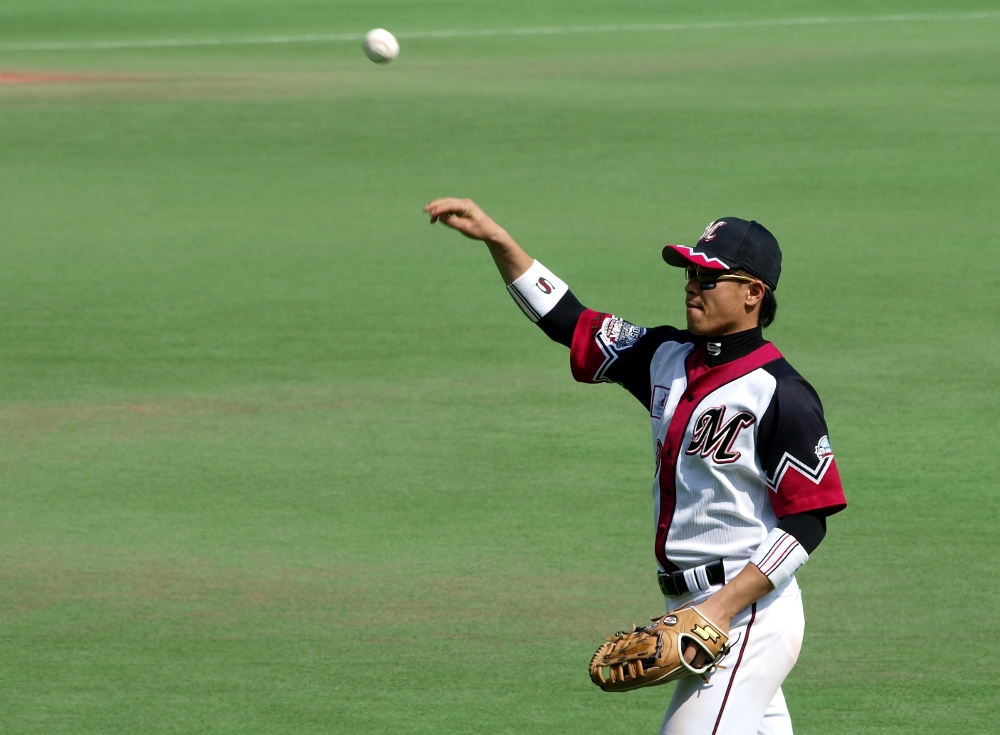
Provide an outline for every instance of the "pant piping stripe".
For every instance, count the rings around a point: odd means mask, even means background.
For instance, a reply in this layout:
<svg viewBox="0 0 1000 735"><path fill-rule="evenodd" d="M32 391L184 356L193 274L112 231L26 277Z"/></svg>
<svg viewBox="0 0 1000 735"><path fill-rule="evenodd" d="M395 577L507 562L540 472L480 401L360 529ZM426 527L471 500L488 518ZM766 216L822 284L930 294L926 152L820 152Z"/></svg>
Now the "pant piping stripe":
<svg viewBox="0 0 1000 735"><path fill-rule="evenodd" d="M752 606L752 614L744 635L743 642L737 661L733 669L719 713L711 735L716 735L718 731L725 708L739 667L749 642L749 638L751 630L756 614L756 602Z"/></svg>

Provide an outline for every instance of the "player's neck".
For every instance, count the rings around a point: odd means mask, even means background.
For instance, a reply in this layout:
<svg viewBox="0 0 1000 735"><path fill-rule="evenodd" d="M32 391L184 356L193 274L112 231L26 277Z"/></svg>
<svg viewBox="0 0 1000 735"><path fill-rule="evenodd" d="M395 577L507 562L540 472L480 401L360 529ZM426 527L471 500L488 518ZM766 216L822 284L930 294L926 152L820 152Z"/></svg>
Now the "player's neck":
<svg viewBox="0 0 1000 735"><path fill-rule="evenodd" d="M712 367L730 362L745 356L762 346L766 343L759 325L750 329L727 335L711 337L706 337L707 348L706 363Z"/></svg>

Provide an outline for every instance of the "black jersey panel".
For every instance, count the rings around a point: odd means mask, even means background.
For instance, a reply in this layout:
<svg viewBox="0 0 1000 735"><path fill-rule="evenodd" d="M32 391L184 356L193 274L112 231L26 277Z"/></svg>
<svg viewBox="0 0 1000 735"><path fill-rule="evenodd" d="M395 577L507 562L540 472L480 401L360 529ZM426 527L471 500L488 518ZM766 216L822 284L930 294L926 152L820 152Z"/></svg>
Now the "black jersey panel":
<svg viewBox="0 0 1000 735"><path fill-rule="evenodd" d="M847 507L834 459L821 402L813 387L791 367L785 359L779 359L763 367L777 380L774 395L758 426L757 443L758 453L772 493L771 498L776 515L780 519L792 514L825 509L828 515Z"/></svg>
<svg viewBox="0 0 1000 735"><path fill-rule="evenodd" d="M648 411L651 401L651 378L650 371L654 353L666 342L692 342L691 335L685 331L668 326L662 326L648 329L633 347L619 353L618 358L608 368L605 373L606 379L624 386Z"/></svg>
<svg viewBox="0 0 1000 735"><path fill-rule="evenodd" d="M819 396L812 387L783 357L763 367L775 378L777 383L773 398L759 424L758 435L758 451L763 467L769 478L773 476L783 456L787 453L811 465L817 464L815 449L819 440L828 433Z"/></svg>

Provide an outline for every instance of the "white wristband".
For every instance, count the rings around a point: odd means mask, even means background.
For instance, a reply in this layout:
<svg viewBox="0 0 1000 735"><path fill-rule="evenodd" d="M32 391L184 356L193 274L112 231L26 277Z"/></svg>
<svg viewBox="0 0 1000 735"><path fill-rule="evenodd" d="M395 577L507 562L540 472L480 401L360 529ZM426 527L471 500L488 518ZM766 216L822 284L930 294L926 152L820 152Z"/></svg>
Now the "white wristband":
<svg viewBox="0 0 1000 735"><path fill-rule="evenodd" d="M778 528L774 528L760 545L751 557L749 561L759 568L761 572L766 575L776 589L791 578L802 565L808 560L809 556L805 550L793 536Z"/></svg>
<svg viewBox="0 0 1000 735"><path fill-rule="evenodd" d="M549 312L568 291L568 286L538 261L536 259L528 270L513 282L507 286L507 290L526 316L533 322L537 322Z"/></svg>

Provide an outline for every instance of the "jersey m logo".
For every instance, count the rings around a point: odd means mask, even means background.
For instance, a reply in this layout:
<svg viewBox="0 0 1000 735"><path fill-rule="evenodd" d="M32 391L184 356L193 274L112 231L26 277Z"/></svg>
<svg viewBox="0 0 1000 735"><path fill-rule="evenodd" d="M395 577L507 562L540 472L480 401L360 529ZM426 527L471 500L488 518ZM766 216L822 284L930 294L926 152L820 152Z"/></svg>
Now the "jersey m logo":
<svg viewBox="0 0 1000 735"><path fill-rule="evenodd" d="M726 407L720 406L706 410L696 421L694 425L692 440L686 450L686 455L699 455L707 459L710 455L716 464L726 464L735 462L741 457L741 453L732 449L733 445L741 431L756 422L756 417L748 411L740 411L724 424Z"/></svg>

